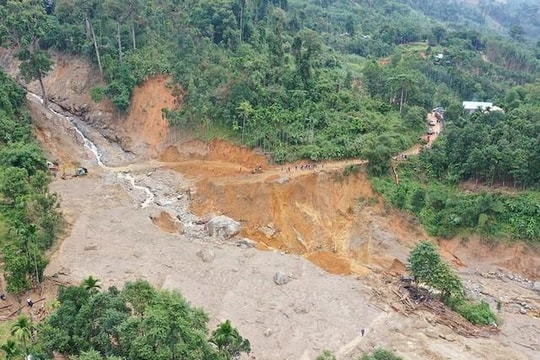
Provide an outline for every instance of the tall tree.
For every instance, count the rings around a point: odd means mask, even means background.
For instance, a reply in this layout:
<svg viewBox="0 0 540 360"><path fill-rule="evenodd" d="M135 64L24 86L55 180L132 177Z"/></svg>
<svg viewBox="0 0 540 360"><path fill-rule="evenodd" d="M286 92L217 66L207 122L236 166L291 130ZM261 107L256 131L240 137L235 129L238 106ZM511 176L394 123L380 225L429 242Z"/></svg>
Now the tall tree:
<svg viewBox="0 0 540 360"><path fill-rule="evenodd" d="M38 80L42 94L43 104L46 108L48 105L48 97L46 89L43 82L43 79L52 68L52 61L46 51L38 49L25 48L20 51L17 56L19 60L21 60L20 68L21 74L26 81L29 82L34 80Z"/></svg>
<svg viewBox="0 0 540 360"><path fill-rule="evenodd" d="M94 278L91 274L85 279L83 280L82 285L85 290L92 294L96 293L101 289L101 285L99 285L99 279Z"/></svg>
<svg viewBox="0 0 540 360"><path fill-rule="evenodd" d="M54 27L50 18L46 13L42 2L37 0L7 0L5 5L7 9L7 15L4 19L0 20L8 30L8 43L19 48L18 57L21 62L20 68L21 74L26 81L38 80L41 88L44 106L48 105L47 94L43 82L43 77L51 70L52 62L47 52L43 51L40 47L40 40Z"/></svg>
<svg viewBox="0 0 540 360"><path fill-rule="evenodd" d="M15 323L11 327L10 334L19 340L23 343L23 346L25 355L29 355L29 348L28 343L32 340L35 327L30 318L26 316L22 315L17 318Z"/></svg>

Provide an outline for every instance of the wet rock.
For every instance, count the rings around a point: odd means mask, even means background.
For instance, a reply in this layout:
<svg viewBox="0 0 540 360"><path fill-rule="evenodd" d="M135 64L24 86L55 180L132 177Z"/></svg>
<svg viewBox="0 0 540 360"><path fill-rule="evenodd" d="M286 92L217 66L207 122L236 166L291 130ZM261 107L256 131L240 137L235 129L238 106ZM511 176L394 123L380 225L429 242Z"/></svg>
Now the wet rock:
<svg viewBox="0 0 540 360"><path fill-rule="evenodd" d="M208 248L203 248L197 252L197 256L201 258L203 262L209 263L213 262L215 258L215 254L213 250Z"/></svg>
<svg viewBox="0 0 540 360"><path fill-rule="evenodd" d="M177 229L178 234L180 234L181 235L185 233L185 229L183 223L180 221L175 221L174 223Z"/></svg>
<svg viewBox="0 0 540 360"><path fill-rule="evenodd" d="M241 224L233 219L223 215L219 216L216 216L206 223L206 227L207 231L210 236L218 237L222 237L226 239L230 238L235 235L239 233L241 229Z"/></svg>
<svg viewBox="0 0 540 360"><path fill-rule="evenodd" d="M236 243L236 247L237 246L244 249L256 247L256 242L246 238L243 238Z"/></svg>
<svg viewBox="0 0 540 360"><path fill-rule="evenodd" d="M278 285L282 285L287 284L290 280L291 279L290 276L280 271L278 272L276 272L273 278L273 281Z"/></svg>

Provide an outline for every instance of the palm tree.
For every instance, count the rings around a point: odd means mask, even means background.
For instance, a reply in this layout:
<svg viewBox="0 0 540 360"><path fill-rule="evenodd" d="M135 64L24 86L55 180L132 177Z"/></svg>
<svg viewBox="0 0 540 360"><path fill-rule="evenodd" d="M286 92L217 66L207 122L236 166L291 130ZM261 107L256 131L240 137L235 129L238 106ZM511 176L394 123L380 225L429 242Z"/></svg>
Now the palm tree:
<svg viewBox="0 0 540 360"><path fill-rule="evenodd" d="M10 339L11 340L7 340L7 342L1 346L0 345L0 349L4 352L6 357L4 358L7 360L15 360L20 354L19 344L15 341Z"/></svg>
<svg viewBox="0 0 540 360"><path fill-rule="evenodd" d="M210 342L216 345L219 351L224 355L226 359L235 359L239 357L242 352L250 353L251 349L249 340L242 338L237 329L232 326L230 320L226 320L225 322L220 324L217 329L213 333Z"/></svg>
<svg viewBox="0 0 540 360"><path fill-rule="evenodd" d="M101 289L101 285L99 285L99 279L93 278L93 276L91 275L87 277L89 278L84 279L82 283L82 285L86 291L87 291L91 294L95 294L96 293Z"/></svg>
<svg viewBox="0 0 540 360"><path fill-rule="evenodd" d="M12 325L11 330L11 335L22 342L23 344L25 355L28 355L28 347L27 342L32 339L33 332L35 328L33 323L32 323L31 319L23 315L22 315L17 318L16 322Z"/></svg>

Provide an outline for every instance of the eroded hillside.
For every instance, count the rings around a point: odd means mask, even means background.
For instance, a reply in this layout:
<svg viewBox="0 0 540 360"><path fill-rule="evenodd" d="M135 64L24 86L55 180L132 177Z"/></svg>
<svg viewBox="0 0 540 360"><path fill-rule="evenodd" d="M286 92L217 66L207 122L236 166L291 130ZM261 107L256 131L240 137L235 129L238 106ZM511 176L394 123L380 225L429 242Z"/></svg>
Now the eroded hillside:
<svg viewBox="0 0 540 360"><path fill-rule="evenodd" d="M96 104L86 95L93 82L79 82L80 73L86 73L91 78L92 70L80 60L58 61L55 69L46 82L53 99L64 109L78 112L85 135L98 145L106 166L101 167L67 123L43 109L39 103L31 102L38 134L51 157L60 160L67 175L75 166L84 165L91 171L85 178L56 179L52 186L62 197L62 208L72 228L53 256L47 274L64 283L77 283L91 273L103 280L104 285L120 285L127 280L143 277L160 286L179 290L196 305L204 307L210 312L213 324L224 318L230 318L253 343L253 356L258 359L312 359L326 347L346 359L377 346L389 347L408 359L481 359L534 359L534 353L540 349L538 342L540 327L534 312L538 307L538 295L528 288L523 275L507 277L511 273L539 276L532 270L540 268L538 254L523 245L501 246L494 251L474 239L444 243L444 254L466 278L475 296L493 304L503 300L503 332L488 338L468 338L457 335L453 329L430 313L420 310L404 316L392 291L399 286L398 278L386 275L402 273L410 245L427 236L413 219L384 205L364 174L361 160L324 163L304 170L304 163L275 166L268 163L262 154L221 141L206 143L193 139L190 134L170 128L162 116L162 109L179 105L164 77L151 79L136 90L132 108L125 118L114 113L107 102ZM217 240L205 233L204 222L215 214L224 214L243 223L241 236L257 242L257 249L238 247L237 239ZM292 281L280 287L273 283L272 277L277 270L290 274ZM197 256L203 248L211 250L215 257L207 263ZM152 200L149 206L142 207L149 197L142 188L150 189ZM521 315L521 302L526 302L530 309ZM365 339L358 334L361 328L368 329ZM357 274L365 277L341 276L333 274ZM250 173L260 164L262 173ZM331 273L326 272L307 262L305 258Z"/></svg>

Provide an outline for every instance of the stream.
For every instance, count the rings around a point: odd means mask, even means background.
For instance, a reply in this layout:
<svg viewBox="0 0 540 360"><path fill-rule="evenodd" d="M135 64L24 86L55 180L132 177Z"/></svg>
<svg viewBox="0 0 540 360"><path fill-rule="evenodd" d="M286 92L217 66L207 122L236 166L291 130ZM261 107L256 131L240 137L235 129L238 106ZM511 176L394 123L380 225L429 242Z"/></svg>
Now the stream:
<svg viewBox="0 0 540 360"><path fill-rule="evenodd" d="M94 142L89 139L78 126L78 122L82 121L74 115L69 116L65 115L60 112L53 109L50 106L45 109L58 117L67 120L82 142L85 148L90 151L99 166L104 169L116 173L117 179L122 180L129 185L128 190L137 190L145 192L145 200L140 204L141 208L147 207L154 203L155 197L151 189L145 186L137 185L137 182L134 176L127 170L122 169L122 170L112 167L107 166L103 161L103 153ZM27 90L28 96L38 102L43 106L43 99L38 95Z"/></svg>

